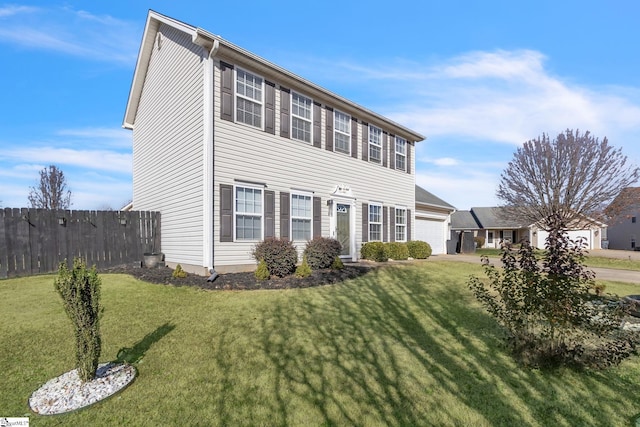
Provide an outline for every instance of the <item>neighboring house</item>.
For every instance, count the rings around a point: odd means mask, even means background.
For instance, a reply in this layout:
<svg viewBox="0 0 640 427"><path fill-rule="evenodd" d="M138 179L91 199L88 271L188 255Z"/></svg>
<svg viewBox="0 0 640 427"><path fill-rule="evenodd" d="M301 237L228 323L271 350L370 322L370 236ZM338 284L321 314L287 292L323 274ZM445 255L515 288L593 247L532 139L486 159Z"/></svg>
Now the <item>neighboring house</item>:
<svg viewBox="0 0 640 427"><path fill-rule="evenodd" d="M517 243L523 240L528 240L533 247L544 248L548 232L533 224L522 224L517 221L509 220L500 207L474 207L469 211L457 211L452 214L451 221L451 231L458 233L465 231L472 232L476 235L484 238L484 248L499 248L502 243L506 241ZM583 238L587 249L601 249L601 240L606 232L606 225L595 220L585 219L567 232L571 239Z"/></svg>
<svg viewBox="0 0 640 427"><path fill-rule="evenodd" d="M639 250L640 246L640 187L629 187L622 190L619 196L613 202L610 207L612 211L611 218L608 222L608 249L631 250ZM616 209L614 206L624 204L625 208Z"/></svg>
<svg viewBox="0 0 640 427"><path fill-rule="evenodd" d="M344 260L357 260L362 243L369 241L407 241L413 239L415 215L415 143L424 139L422 135L322 88L205 30L150 11L147 20L124 118L124 127L133 131L133 204L135 209L160 211L162 224L161 245L168 266L180 263L185 270L205 275L211 267L220 272L255 268L252 251L256 243L268 237L289 238L302 251L307 241L317 236L334 237L342 243Z"/></svg>
<svg viewBox="0 0 640 427"><path fill-rule="evenodd" d="M450 236L450 230L451 214L456 210L453 206L424 189L416 185L415 190L416 207L415 212L415 229L414 240L421 240L430 244L433 254L444 254L447 252L446 247L446 242Z"/></svg>

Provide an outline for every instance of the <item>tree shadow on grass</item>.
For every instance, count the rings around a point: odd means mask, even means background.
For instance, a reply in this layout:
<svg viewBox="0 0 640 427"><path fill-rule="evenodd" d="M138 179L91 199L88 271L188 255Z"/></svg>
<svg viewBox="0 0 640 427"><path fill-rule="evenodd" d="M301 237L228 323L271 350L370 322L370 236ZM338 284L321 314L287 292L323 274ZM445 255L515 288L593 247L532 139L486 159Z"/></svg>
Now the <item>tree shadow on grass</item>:
<svg viewBox="0 0 640 427"><path fill-rule="evenodd" d="M480 420L487 425L606 425L614 413L636 413L638 408L628 407L630 401L622 402L614 396L635 394L633 383L611 380L606 373L589 372L564 376L519 368L512 360L498 338L499 330L493 319L472 303L474 297L461 289L460 285L431 287L427 269L403 267L381 269L350 283L323 290L320 299L289 299L265 312L259 333L262 349L275 369L274 392L277 400L273 425L292 425L301 400L319 415L319 425L367 425L371 423L389 425L458 425ZM598 390L598 396L609 395L615 397L605 401L592 402L591 390ZM573 387L566 382L581 381L581 386ZM440 393L430 398L424 398L431 393Z"/></svg>
<svg viewBox="0 0 640 427"><path fill-rule="evenodd" d="M155 330L149 333L139 341L132 347L124 347L119 350L116 357L116 363L124 363L135 364L140 362L144 357L153 344L159 341L165 336L175 329L175 325L168 322L166 322Z"/></svg>

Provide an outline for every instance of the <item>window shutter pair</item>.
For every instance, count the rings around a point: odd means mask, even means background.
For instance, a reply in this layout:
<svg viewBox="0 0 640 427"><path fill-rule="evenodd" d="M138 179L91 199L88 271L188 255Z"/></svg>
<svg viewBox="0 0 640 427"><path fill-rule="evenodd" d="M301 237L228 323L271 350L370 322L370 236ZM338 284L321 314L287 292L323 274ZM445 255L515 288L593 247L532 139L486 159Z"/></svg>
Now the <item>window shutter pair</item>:
<svg viewBox="0 0 640 427"><path fill-rule="evenodd" d="M234 196L233 185L224 184L220 184L220 242L233 242L233 226L234 204ZM264 237L275 237L275 191L264 190L264 215L263 219L264 225Z"/></svg>
<svg viewBox="0 0 640 427"><path fill-rule="evenodd" d="M280 237L282 238L291 239L290 232L290 193L286 192L280 192ZM321 197L313 197L312 202L312 207L313 211L312 216L312 237L321 237L321 219L322 215L321 208Z"/></svg>

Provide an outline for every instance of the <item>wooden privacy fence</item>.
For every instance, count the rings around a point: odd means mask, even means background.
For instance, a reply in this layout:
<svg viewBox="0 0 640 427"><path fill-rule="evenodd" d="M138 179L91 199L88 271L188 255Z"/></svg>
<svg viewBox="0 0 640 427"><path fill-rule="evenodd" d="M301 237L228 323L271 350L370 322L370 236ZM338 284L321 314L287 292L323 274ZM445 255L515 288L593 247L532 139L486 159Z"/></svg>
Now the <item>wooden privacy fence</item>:
<svg viewBox="0 0 640 427"><path fill-rule="evenodd" d="M74 257L80 257L90 266L94 265L98 268L106 268L128 263L141 261L145 252L160 252L160 213L143 211L83 211L4 208L0 210L0 278L4 278L52 272L57 271L60 262L66 259L70 264Z"/></svg>

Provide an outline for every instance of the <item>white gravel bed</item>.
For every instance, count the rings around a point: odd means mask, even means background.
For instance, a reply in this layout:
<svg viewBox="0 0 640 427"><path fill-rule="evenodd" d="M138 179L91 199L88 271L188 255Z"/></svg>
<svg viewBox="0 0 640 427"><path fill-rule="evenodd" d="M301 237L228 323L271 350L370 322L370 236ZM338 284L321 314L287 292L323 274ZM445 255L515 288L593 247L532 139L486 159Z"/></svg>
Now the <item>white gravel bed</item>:
<svg viewBox="0 0 640 427"><path fill-rule="evenodd" d="M125 387L132 382L136 375L136 369L131 365L110 363L99 364L96 374L96 378L88 382L81 382L76 369L70 371L50 380L32 394L29 400L29 405L33 412L43 415L61 414L79 409L95 403L112 395Z"/></svg>

